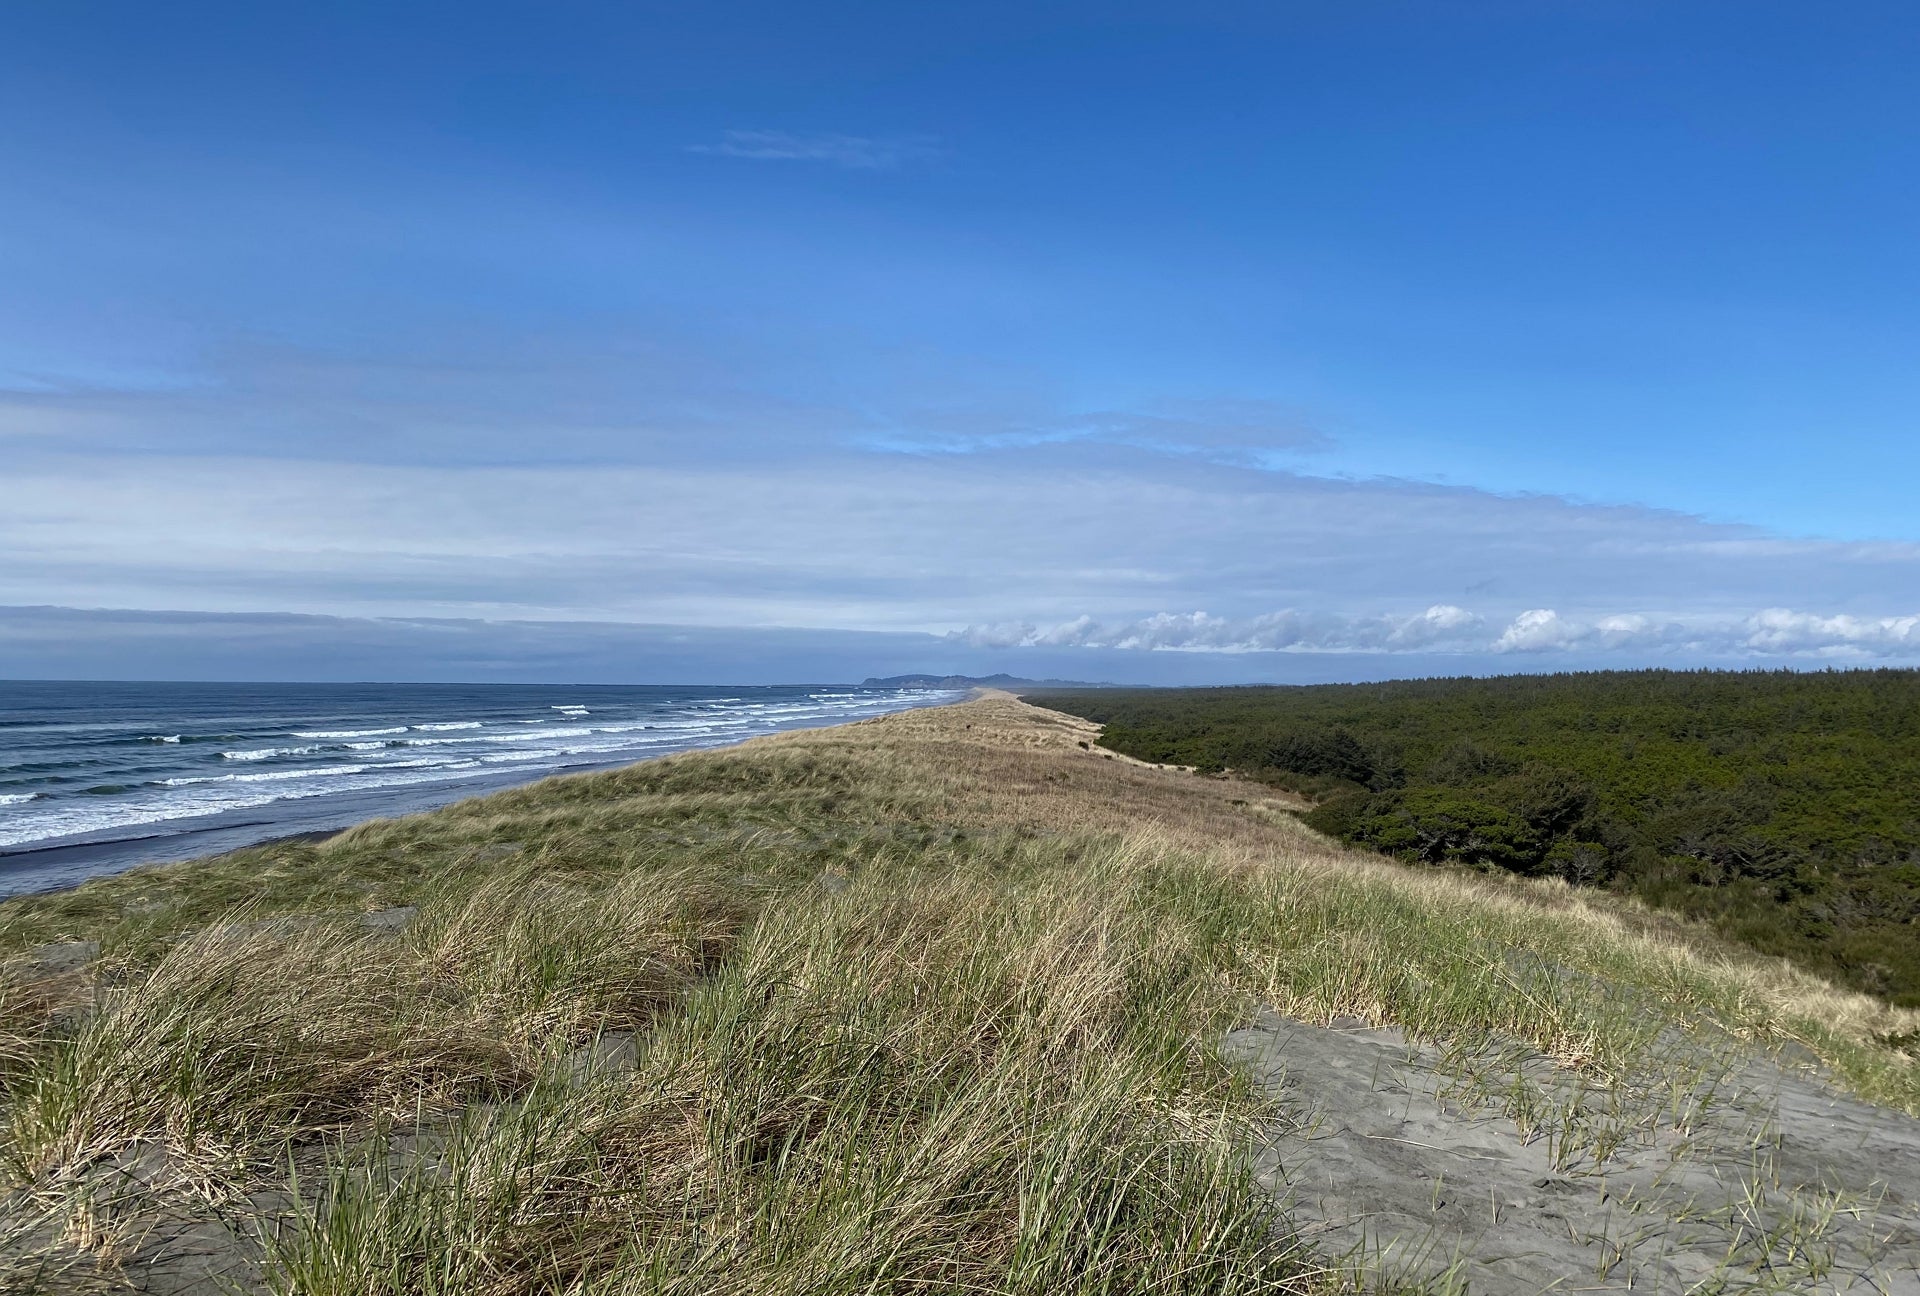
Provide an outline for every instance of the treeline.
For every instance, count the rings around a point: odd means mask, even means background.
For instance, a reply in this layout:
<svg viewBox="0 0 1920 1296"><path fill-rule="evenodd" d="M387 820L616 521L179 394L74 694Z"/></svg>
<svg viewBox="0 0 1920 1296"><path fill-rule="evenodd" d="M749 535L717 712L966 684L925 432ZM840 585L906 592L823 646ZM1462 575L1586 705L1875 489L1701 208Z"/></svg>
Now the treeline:
<svg viewBox="0 0 1920 1296"><path fill-rule="evenodd" d="M1317 804L1306 821L1331 835L1414 862L1500 869L1633 893L1661 907L1709 919L1728 935L1764 952L1788 957L1898 1003L1920 1006L1920 670L1820 672L1639 671L1402 681L1383 684L1030 694L1027 700L1102 723L1106 746L1144 759L1237 773L1310 794Z"/></svg>

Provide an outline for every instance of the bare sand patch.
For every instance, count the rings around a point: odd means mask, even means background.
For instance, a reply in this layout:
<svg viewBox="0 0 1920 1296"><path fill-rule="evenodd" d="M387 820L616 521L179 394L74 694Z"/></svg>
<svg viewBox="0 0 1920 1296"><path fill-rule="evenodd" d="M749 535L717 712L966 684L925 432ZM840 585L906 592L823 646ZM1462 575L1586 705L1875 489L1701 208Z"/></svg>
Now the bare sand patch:
<svg viewBox="0 0 1920 1296"><path fill-rule="evenodd" d="M1409 1040L1403 1031L1347 1023L1328 1029L1267 1015L1227 1036L1225 1050L1285 1112L1256 1160L1256 1172L1294 1226L1320 1253L1380 1280L1504 1296L1560 1292L1749 1292L1920 1293L1920 1120L1835 1093L1814 1071L1786 1069L1773 1059L1705 1059L1710 1080L1678 1097L1623 1080L1605 1092L1574 1093L1581 1081L1531 1050L1490 1057L1470 1085L1436 1047ZM1547 1111L1517 1120L1497 1099L1532 1087ZM1554 1119L1579 1104L1604 1128L1573 1129Z"/></svg>

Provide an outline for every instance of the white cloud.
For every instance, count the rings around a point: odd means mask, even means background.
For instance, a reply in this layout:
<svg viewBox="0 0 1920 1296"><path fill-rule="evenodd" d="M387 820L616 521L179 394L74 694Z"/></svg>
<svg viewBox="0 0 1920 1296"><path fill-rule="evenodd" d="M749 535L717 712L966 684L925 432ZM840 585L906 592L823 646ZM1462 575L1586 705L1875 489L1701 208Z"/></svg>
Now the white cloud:
<svg viewBox="0 0 1920 1296"><path fill-rule="evenodd" d="M1393 646L1409 648L1428 648L1463 638L1480 627L1484 619L1465 609L1451 605L1435 605L1416 616L1406 619L1395 630L1389 641Z"/></svg>
<svg viewBox="0 0 1920 1296"><path fill-rule="evenodd" d="M1581 619L1568 618L1551 609L1531 609L1515 617L1491 646L1496 652L1540 652L1579 649L1653 649L1694 644L1706 651L1731 651L1736 637L1730 634L1726 624L1690 628L1681 622L1635 613L1617 613Z"/></svg>
<svg viewBox="0 0 1920 1296"><path fill-rule="evenodd" d="M1087 615L1051 626L1004 622L974 626L947 635L948 640L979 648L1068 648L1241 654L1256 652L1485 655L1520 654L1580 654L1587 659L1624 654L1633 660L1660 661L1679 655L1702 659L1845 659L1920 660L1920 616L1869 618L1818 615L1775 609L1744 616L1673 619L1632 612L1570 618L1552 609L1526 609L1491 636L1484 617L1454 605L1437 605L1415 614L1340 615L1287 609L1236 620L1203 612L1161 613L1132 620L1101 622Z"/></svg>
<svg viewBox="0 0 1920 1296"><path fill-rule="evenodd" d="M1438 605L1408 616L1353 616L1286 609L1237 620L1204 612L1160 613L1129 621L1101 622L1088 615L1050 626L1006 622L968 627L948 637L971 646L1007 648L1059 647L1228 653L1271 652L1393 652L1485 649L1472 633L1484 623L1477 615L1451 605Z"/></svg>
<svg viewBox="0 0 1920 1296"><path fill-rule="evenodd" d="M1845 615L1824 616L1775 608L1762 611L1746 621L1746 646L1757 652L1812 654L1838 656L1920 656L1920 615L1868 618Z"/></svg>
<svg viewBox="0 0 1920 1296"><path fill-rule="evenodd" d="M1107 449L1056 447L941 460L819 451L784 459L729 454L701 466L677 460L573 466L448 466L94 453L13 456L0 487L0 602L376 616L475 616L968 632L975 643L1075 646L1096 643L1204 651L1675 651L1892 653L1912 644L1909 610L1920 606L1920 552L1830 544L1761 555L1702 551L1702 543L1738 530L1671 514L1393 482L1348 482ZM1502 597L1465 592L1493 577Z"/></svg>
<svg viewBox="0 0 1920 1296"><path fill-rule="evenodd" d="M1510 623L1491 647L1497 652L1628 651L1680 653L1716 657L1759 657L1857 659L1920 659L1920 616L1861 617L1845 614L1825 615L1775 608L1741 616L1663 618L1639 614L1619 614L1573 619L1545 609L1525 611Z"/></svg>
<svg viewBox="0 0 1920 1296"><path fill-rule="evenodd" d="M1572 647L1579 637L1580 630L1564 621L1552 609L1531 609L1521 613L1492 644L1494 651L1546 651Z"/></svg>
<svg viewBox="0 0 1920 1296"><path fill-rule="evenodd" d="M1078 413L1043 410L954 415L941 413L898 416L886 428L864 434L861 444L882 452L924 455L972 455L1043 446L1119 446L1234 465L1266 466L1287 457L1328 451L1336 444L1304 411L1266 400L1215 398L1147 401L1138 407Z"/></svg>
<svg viewBox="0 0 1920 1296"><path fill-rule="evenodd" d="M1688 653L1887 657L1913 649L1909 610L1920 606L1920 545L1791 539L1676 513L1394 480L1344 480L1272 467L1326 441L1304 411L1272 401L1147 399L1090 413L1019 384L909 382L854 400L824 368L787 358L768 380L765 353L633 336L578 347L562 338L514 350L477 338L383 359L259 347L222 355L192 382L0 391L0 602L389 617L467 617L950 632L986 650L1362 653L1638 654L1678 660ZM874 453L883 434L904 448L965 453Z"/></svg>

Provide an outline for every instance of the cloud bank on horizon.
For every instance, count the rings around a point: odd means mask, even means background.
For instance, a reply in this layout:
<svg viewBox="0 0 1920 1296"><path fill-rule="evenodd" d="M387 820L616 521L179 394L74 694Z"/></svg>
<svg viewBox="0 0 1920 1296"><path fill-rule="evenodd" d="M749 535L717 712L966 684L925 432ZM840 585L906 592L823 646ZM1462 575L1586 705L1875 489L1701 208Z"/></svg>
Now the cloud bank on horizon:
<svg viewBox="0 0 1920 1296"><path fill-rule="evenodd" d="M1920 663L1920 435L1915 435L1920 142L1886 124L1920 110L1896 10L1825 23L1791 7L1461 15L1416 24L1368 2L1325 13L1150 6L1140 19L989 4L950 14L664 14L584 0L530 38L523 14L482 0L455 33L424 10L291 13L217 3L24 14L0 58L1 163L13 181L0 232L0 674L282 672L539 678L842 678L919 669L1203 681L1623 665Z"/></svg>
<svg viewBox="0 0 1920 1296"><path fill-rule="evenodd" d="M1587 618L1563 616L1554 609L1527 609L1502 626L1490 627L1484 617L1454 605L1436 605L1410 616L1336 616L1289 609L1238 620L1204 613L1158 614L1130 622L1104 624L1086 616L1053 626L1007 625L970 626L947 637L980 648L1078 647L1238 654L1272 653L1536 654L1621 651L1712 660L1773 657L1818 659L1834 664L1920 657L1920 616L1865 618L1846 615L1824 616L1774 607L1746 616L1676 619L1626 612Z"/></svg>

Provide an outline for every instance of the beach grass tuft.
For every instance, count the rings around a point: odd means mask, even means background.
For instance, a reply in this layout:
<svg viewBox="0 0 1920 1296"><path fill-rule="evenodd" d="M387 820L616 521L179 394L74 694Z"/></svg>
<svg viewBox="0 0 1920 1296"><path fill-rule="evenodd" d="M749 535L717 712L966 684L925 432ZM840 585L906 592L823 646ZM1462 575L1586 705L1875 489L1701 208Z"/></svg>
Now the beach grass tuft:
<svg viewBox="0 0 1920 1296"><path fill-rule="evenodd" d="M1728 1050L1802 1047L1867 1097L1920 1111L1920 1075L1890 1040L1919 1026L1913 1016L1724 946L1686 925L1540 883L1418 872L1340 848L1298 825L1283 793L1108 759L1078 721L993 698L533 785L315 843L279 843L196 864L147 869L0 906L0 1084L4 1084L5 1279L22 1289L144 1283L180 1260L183 1230L201 1239L191 1262L240 1290L339 1296L396 1293L1310 1292L1343 1282L1298 1244L1248 1167L1269 1103L1217 1053L1220 1036L1264 1007L1306 1021L1390 1022L1456 1050L1464 1085L1488 1049L1514 1040L1603 1085L1630 1077L1693 1095L1709 1080L1667 1045L1676 1030ZM48 949L98 942L84 967L54 969Z"/></svg>

